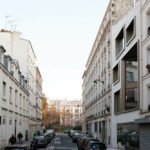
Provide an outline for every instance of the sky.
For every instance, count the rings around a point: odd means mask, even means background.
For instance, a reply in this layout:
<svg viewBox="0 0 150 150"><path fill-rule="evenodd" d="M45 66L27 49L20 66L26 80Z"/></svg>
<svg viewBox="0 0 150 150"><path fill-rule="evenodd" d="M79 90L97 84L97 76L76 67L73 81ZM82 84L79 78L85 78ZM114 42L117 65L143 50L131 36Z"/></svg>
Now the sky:
<svg viewBox="0 0 150 150"><path fill-rule="evenodd" d="M30 40L34 49L37 59L37 64L41 72L43 79L43 91L49 99L82 99L82 76L85 69L85 65L91 50L99 28L107 7L110 0L7 0L3 1L1 0L0 19L0 28L11 29L11 21L13 22L12 25L13 30L21 31L23 38ZM6 20L6 16L8 16Z"/></svg>

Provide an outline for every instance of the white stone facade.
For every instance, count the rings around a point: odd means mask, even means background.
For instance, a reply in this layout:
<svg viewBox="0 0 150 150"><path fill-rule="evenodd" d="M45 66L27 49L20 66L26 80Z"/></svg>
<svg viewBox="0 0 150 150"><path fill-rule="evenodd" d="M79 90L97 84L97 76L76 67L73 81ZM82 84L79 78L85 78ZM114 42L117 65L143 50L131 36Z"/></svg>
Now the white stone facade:
<svg viewBox="0 0 150 150"><path fill-rule="evenodd" d="M41 124L42 118L42 84L43 80L40 72L38 67L36 67L36 118L37 122L36 127L36 131L38 131L42 132L42 128Z"/></svg>
<svg viewBox="0 0 150 150"><path fill-rule="evenodd" d="M77 100L69 100L66 99L62 100L49 100L48 102L49 106L50 106L54 105L57 111L60 112L60 123L63 125L68 126L76 126L81 124L81 120L82 108L81 101ZM61 116L61 115L63 112L63 116Z"/></svg>
<svg viewBox="0 0 150 150"><path fill-rule="evenodd" d="M36 124L40 122L37 120L36 119L36 57L31 43L29 40L23 39L21 38L21 34L18 32L13 32L9 31L1 30L0 35L0 44L4 46L7 50L7 52L6 53L10 55L12 57L18 60L18 61L20 65L20 69L21 71L24 75L27 78L28 82L29 98L29 120L29 136L32 137L34 132L36 132Z"/></svg>
<svg viewBox="0 0 150 150"><path fill-rule="evenodd" d="M29 94L27 90L27 82L26 80L19 70L20 70L19 66L18 61L12 58L8 55L6 55L5 50L1 45L0 47L0 102L0 148L4 147L4 146L8 145L9 138L10 138L13 133L16 137L20 130L21 131L23 135L23 140L27 139L26 138L26 133L30 130L28 129L29 123L29 109L28 111L29 103Z"/></svg>

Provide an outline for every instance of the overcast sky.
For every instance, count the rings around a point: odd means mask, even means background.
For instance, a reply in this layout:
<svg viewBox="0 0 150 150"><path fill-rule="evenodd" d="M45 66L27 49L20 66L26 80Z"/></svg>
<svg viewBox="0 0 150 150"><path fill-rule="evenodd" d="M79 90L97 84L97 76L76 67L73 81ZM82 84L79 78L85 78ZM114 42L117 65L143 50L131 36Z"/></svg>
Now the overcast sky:
<svg viewBox="0 0 150 150"><path fill-rule="evenodd" d="M43 90L46 95L51 99L60 99L64 98L71 99L80 99L82 96L82 75L84 71L86 62L87 60L93 44L101 22L107 7L109 0L4 0L1 1L0 18L0 28L5 28L5 16L10 16L7 20L13 20L13 28L17 24L16 29L22 33L22 37L30 40L36 54L38 63L43 79ZM10 25L8 22L6 28L10 30Z"/></svg>

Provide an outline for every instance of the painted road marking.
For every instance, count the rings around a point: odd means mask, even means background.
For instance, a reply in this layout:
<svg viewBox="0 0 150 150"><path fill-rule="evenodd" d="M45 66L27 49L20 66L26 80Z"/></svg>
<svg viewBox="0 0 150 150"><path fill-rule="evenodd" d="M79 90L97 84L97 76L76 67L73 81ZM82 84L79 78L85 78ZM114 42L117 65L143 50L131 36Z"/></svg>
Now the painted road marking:
<svg viewBox="0 0 150 150"><path fill-rule="evenodd" d="M54 142L54 144L61 144L61 138L59 137L55 137Z"/></svg>

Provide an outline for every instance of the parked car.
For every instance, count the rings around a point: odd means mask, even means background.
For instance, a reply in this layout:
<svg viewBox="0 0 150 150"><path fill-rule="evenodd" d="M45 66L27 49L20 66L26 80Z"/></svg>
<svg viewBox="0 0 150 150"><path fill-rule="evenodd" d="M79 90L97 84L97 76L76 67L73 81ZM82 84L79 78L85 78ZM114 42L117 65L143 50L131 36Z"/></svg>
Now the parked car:
<svg viewBox="0 0 150 150"><path fill-rule="evenodd" d="M87 147L85 147L85 150L106 150L106 145L105 144L98 141L89 141Z"/></svg>
<svg viewBox="0 0 150 150"><path fill-rule="evenodd" d="M64 130L64 133L68 134L70 131L71 130Z"/></svg>
<svg viewBox="0 0 150 150"><path fill-rule="evenodd" d="M47 143L47 141L45 137L43 136L36 136L38 137L34 137L31 141L30 146L31 150L33 147L33 149L37 148L46 147Z"/></svg>
<svg viewBox="0 0 150 150"><path fill-rule="evenodd" d="M48 132L44 132L46 133L42 134L45 138L47 140L47 144L50 143L51 139L51 137L49 133Z"/></svg>
<svg viewBox="0 0 150 150"><path fill-rule="evenodd" d="M74 130L71 130L69 136L72 137L74 132Z"/></svg>
<svg viewBox="0 0 150 150"><path fill-rule="evenodd" d="M25 145L9 145L11 146L7 146L3 149L6 150L30 150L29 146Z"/></svg>
<svg viewBox="0 0 150 150"><path fill-rule="evenodd" d="M85 145L85 141L88 137L93 138L93 136L89 134L81 134L77 143L77 145L79 150L84 150Z"/></svg>
<svg viewBox="0 0 150 150"><path fill-rule="evenodd" d="M48 130L47 131L47 132L52 134L53 137L56 135L54 130L52 129Z"/></svg>
<svg viewBox="0 0 150 150"><path fill-rule="evenodd" d="M69 136L72 137L74 133L80 133L80 131L78 130L71 130Z"/></svg>
<svg viewBox="0 0 150 150"><path fill-rule="evenodd" d="M72 137L72 139L73 143L77 143L78 140L80 136L80 133L76 132L75 131Z"/></svg>
<svg viewBox="0 0 150 150"><path fill-rule="evenodd" d="M84 146L85 144L84 148L85 146L84 150L85 149L90 141L95 141L99 142L99 140L97 139L92 138L94 137L88 137L85 139L85 143Z"/></svg>

